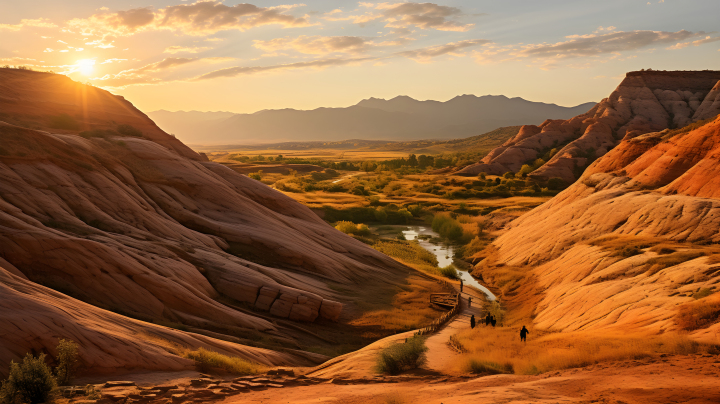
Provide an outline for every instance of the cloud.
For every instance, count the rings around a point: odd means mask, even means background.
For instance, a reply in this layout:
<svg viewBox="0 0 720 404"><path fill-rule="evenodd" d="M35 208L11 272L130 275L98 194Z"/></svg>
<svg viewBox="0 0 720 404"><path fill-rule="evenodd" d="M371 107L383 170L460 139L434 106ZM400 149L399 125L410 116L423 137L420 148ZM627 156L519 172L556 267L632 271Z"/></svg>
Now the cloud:
<svg viewBox="0 0 720 404"><path fill-rule="evenodd" d="M414 50L405 51L396 53L396 55L408 58L420 62L427 62L436 57L444 55L465 56L459 53L465 49L491 43L491 41L482 39L475 39L473 40L465 40L447 44L422 48Z"/></svg>
<svg viewBox="0 0 720 404"><path fill-rule="evenodd" d="M368 50L372 43L361 37L353 36L303 36L279 38L265 41L261 40L255 40L253 46L268 52L291 49L306 54L318 54L341 53L355 54L362 53Z"/></svg>
<svg viewBox="0 0 720 404"><path fill-rule="evenodd" d="M706 36L705 38L697 40L690 42L678 43L666 49L682 49L692 45L693 46L699 46L704 44L716 42L720 41L720 37L716 37Z"/></svg>
<svg viewBox="0 0 720 404"><path fill-rule="evenodd" d="M185 53L196 53L207 50L213 48L207 47L192 47L174 46L170 46L163 51L163 53L168 53L172 54L184 52Z"/></svg>
<svg viewBox="0 0 720 404"><path fill-rule="evenodd" d="M148 71L155 71L164 70L182 65L193 62L199 60L199 58L167 58L159 62L147 65L142 68L135 70L139 72Z"/></svg>
<svg viewBox="0 0 720 404"><path fill-rule="evenodd" d="M459 8L439 5L434 3L422 3L405 2L401 3L360 3L361 6L370 9L363 14L343 16L339 9L324 14L322 18L329 21L351 21L356 24L363 25L375 20L380 20L386 23L385 27L394 28L403 28L414 27L426 30L431 29L443 31L457 31L464 32L473 28L475 24L464 24L458 20L466 16Z"/></svg>
<svg viewBox="0 0 720 404"><path fill-rule="evenodd" d="M22 19L19 24L11 25L13 24L0 24L0 30L18 31L26 27L52 28L57 28L57 25L53 23L48 19L41 18L39 19Z"/></svg>
<svg viewBox="0 0 720 404"><path fill-rule="evenodd" d="M182 58L170 57L154 63L148 64L139 68L127 69L115 74L107 74L104 76L91 79L91 81L96 82L100 85L107 88L124 88L131 85L142 85L166 83L173 81L184 81L181 79L168 79L166 73L178 67L184 66L193 63L204 63L213 64L226 62L236 60L235 58L229 57L187 58ZM101 64L123 61L125 59L108 59ZM161 74L162 78L156 75Z"/></svg>
<svg viewBox="0 0 720 404"><path fill-rule="evenodd" d="M382 10L384 21L387 21L386 27L399 28L405 28L411 26L423 29L433 29L443 31L467 31L472 28L475 24L462 24L455 19L464 15L459 8L439 5L432 3L415 3L407 2L396 4L383 3L377 5L376 9Z"/></svg>
<svg viewBox="0 0 720 404"><path fill-rule="evenodd" d="M530 57L545 58L566 58L596 56L604 54L637 50L654 45L672 43L699 35L685 30L676 32L654 31L642 31L616 32L599 35L590 35L572 39L568 41L549 44L529 45L520 54Z"/></svg>
<svg viewBox="0 0 720 404"><path fill-rule="evenodd" d="M521 44L505 46L490 46L474 54L479 63L498 62L529 59L534 60L533 64L543 69L550 69L560 66L553 61L564 59L591 57L599 57L605 55L611 55L605 61L619 58L622 53L637 51L659 45L674 43L707 34L703 32L694 33L684 30L673 32L644 30L646 31L617 31L599 34L579 35L572 35L567 37L568 40L551 44ZM564 67L585 66L580 64L569 65L565 62Z"/></svg>
<svg viewBox="0 0 720 404"><path fill-rule="evenodd" d="M302 27L311 25L305 17L294 17L286 12L301 5L284 5L273 7L260 7L250 4L239 4L232 6L228 6L219 1L211 0L209 1L200 1L190 4L179 4L156 10L149 7L139 8L111 13L105 12L93 15L86 19L75 19L68 22L70 26L86 34L90 33L111 32L117 35L131 35L137 32L148 30L172 30L191 35L208 35L224 30L238 30L243 31L254 27L273 24L285 27Z"/></svg>
<svg viewBox="0 0 720 404"><path fill-rule="evenodd" d="M276 65L248 67L234 67L217 70L200 76L193 80L203 80L221 78L234 77L271 71L305 69L309 68L322 69L328 67L346 65L378 60L378 58L366 57L364 58L348 58L344 59L340 58L327 59Z"/></svg>

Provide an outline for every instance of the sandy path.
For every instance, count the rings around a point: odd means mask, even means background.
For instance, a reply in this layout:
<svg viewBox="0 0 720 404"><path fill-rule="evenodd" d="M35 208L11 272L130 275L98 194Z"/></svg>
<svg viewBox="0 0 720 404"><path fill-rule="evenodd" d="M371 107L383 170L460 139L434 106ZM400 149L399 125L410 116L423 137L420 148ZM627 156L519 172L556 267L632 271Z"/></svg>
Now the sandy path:
<svg viewBox="0 0 720 404"><path fill-rule="evenodd" d="M481 307L481 303L484 299L483 294L475 290L466 287L461 295L461 312L451 321L437 332L428 337L426 341L426 345L429 350L427 354L428 362L424 367L435 372L446 374L451 374L458 373L461 365L459 362L460 354L455 350L449 346L449 342L450 336L470 327L470 319L473 314L477 323L476 327L486 327L480 324L480 319L485 317ZM468 297L472 297L473 301L471 307L468 307ZM454 289L459 292L459 284L453 284Z"/></svg>

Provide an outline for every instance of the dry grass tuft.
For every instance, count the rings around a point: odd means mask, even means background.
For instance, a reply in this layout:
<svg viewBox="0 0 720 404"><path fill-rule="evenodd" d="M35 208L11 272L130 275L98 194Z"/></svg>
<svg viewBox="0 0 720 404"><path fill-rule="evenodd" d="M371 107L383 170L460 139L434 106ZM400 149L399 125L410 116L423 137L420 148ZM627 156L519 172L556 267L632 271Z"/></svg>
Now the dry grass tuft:
<svg viewBox="0 0 720 404"><path fill-rule="evenodd" d="M467 350L461 367L461 371L477 373L497 373L538 374L557 370L587 366L601 362L637 359L656 356L664 353L673 354L684 354L697 353L708 348L681 335L668 335L653 337L628 337L618 336L598 337L580 333L538 335L538 331L531 329L527 344L520 342L518 328L492 328L481 326L473 330L464 330L456 335L457 339Z"/></svg>
<svg viewBox="0 0 720 404"><path fill-rule="evenodd" d="M720 294L714 294L704 298L700 295L699 300L695 302L689 303L679 307L675 320L678 326L685 330L691 331L701 329L720 321Z"/></svg>
<svg viewBox="0 0 720 404"><path fill-rule="evenodd" d="M255 363L251 362L239 357L225 355L202 348L195 350L184 350L179 355L188 359L195 360L198 370L204 372L220 369L231 374L242 375L254 375L262 372L262 367Z"/></svg>

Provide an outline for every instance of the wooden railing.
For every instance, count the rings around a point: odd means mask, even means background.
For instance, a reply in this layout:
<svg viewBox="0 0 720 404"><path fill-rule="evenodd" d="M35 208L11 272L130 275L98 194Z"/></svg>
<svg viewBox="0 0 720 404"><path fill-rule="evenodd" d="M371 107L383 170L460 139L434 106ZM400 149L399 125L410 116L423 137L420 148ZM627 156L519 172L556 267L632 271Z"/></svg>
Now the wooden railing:
<svg viewBox="0 0 720 404"><path fill-rule="evenodd" d="M442 295L450 299L443 299L442 306L449 306L451 305L444 302L448 301L452 302L452 309L436 320L431 324L417 331L414 335L427 335L435 332L456 315L460 312L461 307L460 294L455 292L455 289L446 281L441 281L442 284L453 291L453 293L441 294L431 294L431 303L435 297L436 299Z"/></svg>

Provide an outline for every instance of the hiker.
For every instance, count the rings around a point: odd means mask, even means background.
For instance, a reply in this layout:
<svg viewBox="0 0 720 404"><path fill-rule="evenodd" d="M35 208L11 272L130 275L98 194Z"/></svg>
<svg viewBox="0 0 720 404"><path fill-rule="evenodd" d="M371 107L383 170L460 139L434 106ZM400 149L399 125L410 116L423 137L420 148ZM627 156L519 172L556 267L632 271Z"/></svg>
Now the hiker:
<svg viewBox="0 0 720 404"><path fill-rule="evenodd" d="M462 294L463 290L463 281L464 280L460 279L460 291Z"/></svg>
<svg viewBox="0 0 720 404"><path fill-rule="evenodd" d="M490 314L489 313L486 315L485 322L485 326L487 326L491 324L491 322L492 318Z"/></svg>
<svg viewBox="0 0 720 404"><path fill-rule="evenodd" d="M520 332L520 337L522 342L526 342L526 335L529 334L529 330L523 325L523 326Z"/></svg>
<svg viewBox="0 0 720 404"><path fill-rule="evenodd" d="M473 315L472 314L470 321L471 329L475 329L474 328L476 324L475 316Z"/></svg>
<svg viewBox="0 0 720 404"><path fill-rule="evenodd" d="M468 306L471 307L472 298L470 295L468 298Z"/></svg>
<svg viewBox="0 0 720 404"><path fill-rule="evenodd" d="M496 319L493 317L492 316L491 323L494 328L496 325Z"/></svg>

